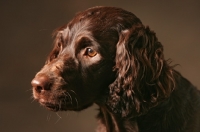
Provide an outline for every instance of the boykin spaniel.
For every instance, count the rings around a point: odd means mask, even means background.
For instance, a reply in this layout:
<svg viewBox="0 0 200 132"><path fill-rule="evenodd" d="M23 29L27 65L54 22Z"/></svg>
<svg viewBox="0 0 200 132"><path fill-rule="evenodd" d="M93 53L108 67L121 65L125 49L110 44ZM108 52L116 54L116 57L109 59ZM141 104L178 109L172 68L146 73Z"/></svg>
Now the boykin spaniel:
<svg viewBox="0 0 200 132"><path fill-rule="evenodd" d="M54 47L48 57L44 66L36 75L32 82L33 92L33 96L40 104L53 111L67 111L65 110L79 111L87 108L95 103L99 106L99 113L97 117L100 122L96 132L200 132L200 93L195 86L194 86L170 65L170 61L165 59L163 53L163 46L158 40L154 31L150 30L149 26L144 26L139 18L130 12L117 7L93 7L79 13L67 24L57 29L54 35L55 37Z"/></svg>

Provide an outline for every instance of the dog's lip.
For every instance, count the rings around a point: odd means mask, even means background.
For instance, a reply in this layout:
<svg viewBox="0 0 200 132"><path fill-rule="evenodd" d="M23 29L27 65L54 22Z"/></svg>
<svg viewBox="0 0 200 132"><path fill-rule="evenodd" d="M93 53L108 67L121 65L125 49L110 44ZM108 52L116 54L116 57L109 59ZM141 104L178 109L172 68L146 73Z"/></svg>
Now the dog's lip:
<svg viewBox="0 0 200 132"><path fill-rule="evenodd" d="M48 102L42 102L44 101L40 102L40 104L44 106L48 109L55 112L59 111L59 105Z"/></svg>
<svg viewBox="0 0 200 132"><path fill-rule="evenodd" d="M53 102L50 102L41 98L37 100L39 101L38 102L43 106L49 110L55 112L60 111L64 111L68 110L72 111L70 110L75 111L79 111L80 109L76 106L74 106L70 103L72 102L65 102L65 104Z"/></svg>

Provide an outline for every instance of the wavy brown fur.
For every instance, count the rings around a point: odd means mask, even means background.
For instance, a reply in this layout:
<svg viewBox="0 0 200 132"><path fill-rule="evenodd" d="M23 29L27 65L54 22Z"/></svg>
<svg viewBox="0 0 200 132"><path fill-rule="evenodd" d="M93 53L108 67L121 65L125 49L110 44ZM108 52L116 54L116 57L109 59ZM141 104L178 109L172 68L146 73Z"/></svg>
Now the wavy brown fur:
<svg viewBox="0 0 200 132"><path fill-rule="evenodd" d="M119 41L117 45L116 62L115 70L118 72L118 76L114 83L110 85L111 95L111 101L109 102L109 106L113 106L114 110L122 114L122 116L126 116L130 114L136 115L144 113L150 108L156 105L156 104L169 96L173 90L175 85L172 68L168 64L168 63L164 58L163 51L163 47L160 42L156 39L155 33L150 30L149 27L139 26L138 27L134 25L133 29L123 31L120 37Z"/></svg>

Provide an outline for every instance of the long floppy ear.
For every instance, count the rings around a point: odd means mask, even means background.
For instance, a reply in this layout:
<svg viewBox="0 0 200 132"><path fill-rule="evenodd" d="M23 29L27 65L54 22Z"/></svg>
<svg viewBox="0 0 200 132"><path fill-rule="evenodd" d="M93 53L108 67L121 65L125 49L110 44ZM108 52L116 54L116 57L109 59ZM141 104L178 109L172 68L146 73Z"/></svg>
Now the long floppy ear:
<svg viewBox="0 0 200 132"><path fill-rule="evenodd" d="M149 27L139 26L135 27L129 30L121 31L119 41L117 45L115 70L117 73L117 77L115 81L110 85L110 97L108 98L107 105L117 114L121 114L122 117L125 117L129 115L137 116L146 112L152 107L156 105L161 101L167 98L170 94L174 88L175 83L174 82L173 71L166 60L164 60L163 49L162 44L158 41L154 32L149 29Z"/></svg>

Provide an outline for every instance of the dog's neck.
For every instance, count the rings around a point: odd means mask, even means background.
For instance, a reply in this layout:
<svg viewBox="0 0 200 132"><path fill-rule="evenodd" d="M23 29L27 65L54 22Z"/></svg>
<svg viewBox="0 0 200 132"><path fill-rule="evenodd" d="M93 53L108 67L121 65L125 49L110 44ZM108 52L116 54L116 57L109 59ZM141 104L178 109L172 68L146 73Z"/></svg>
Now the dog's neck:
<svg viewBox="0 0 200 132"><path fill-rule="evenodd" d="M108 110L105 106L101 107L100 106L100 111L98 116L99 120L99 125L97 129L97 132L138 132L137 122L133 119L126 119L114 114Z"/></svg>

